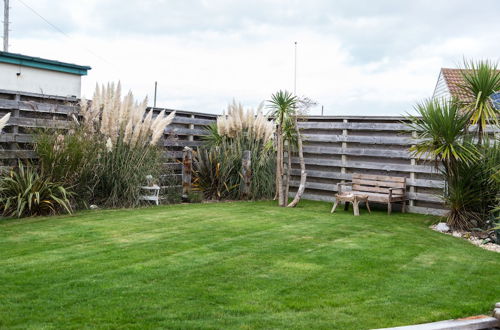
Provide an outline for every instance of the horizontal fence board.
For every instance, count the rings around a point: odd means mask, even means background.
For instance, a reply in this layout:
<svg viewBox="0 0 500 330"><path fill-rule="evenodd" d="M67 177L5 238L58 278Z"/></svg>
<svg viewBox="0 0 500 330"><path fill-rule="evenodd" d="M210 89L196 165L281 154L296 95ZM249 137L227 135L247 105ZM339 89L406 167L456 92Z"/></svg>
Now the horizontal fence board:
<svg viewBox="0 0 500 330"><path fill-rule="evenodd" d="M381 131L399 131L403 132L412 130L406 125L401 123L375 123L365 122L361 123L327 122L318 122L307 121L299 123L299 127L302 129L330 130L341 130L345 129L350 130L358 130Z"/></svg>
<svg viewBox="0 0 500 330"><path fill-rule="evenodd" d="M36 153L32 150L0 150L0 159L4 160L9 159L25 159L36 158Z"/></svg>
<svg viewBox="0 0 500 330"><path fill-rule="evenodd" d="M199 141L179 140L170 140L166 139L164 143L164 146L169 147L186 147L184 146L193 147L200 146L204 144L204 141Z"/></svg>
<svg viewBox="0 0 500 330"><path fill-rule="evenodd" d="M401 158L405 159L410 158L410 152L406 150L375 150L364 148L350 148L328 147L304 146L303 150L306 153L341 155L366 156L374 157L397 158Z"/></svg>
<svg viewBox="0 0 500 330"><path fill-rule="evenodd" d="M348 161L344 164L339 160L322 159L314 158L305 158L305 163L310 165L314 165L336 167L342 167L358 169L368 169L384 171L388 172L409 172L422 173L433 174L437 173L435 169L431 166L421 165L406 165L400 164L380 163L370 162ZM299 162L297 157L292 157L292 164L298 164Z"/></svg>
<svg viewBox="0 0 500 330"><path fill-rule="evenodd" d="M394 145L409 146L415 143L417 140L410 138L412 137L394 136L361 136L351 135L343 136L345 135L323 134L304 134L304 140L311 142L347 142L356 143L371 144Z"/></svg>
<svg viewBox="0 0 500 330"><path fill-rule="evenodd" d="M42 119L38 118L16 117L11 117L6 125L7 126L16 126L34 128L48 128L63 129L69 129L72 123L68 120L62 120Z"/></svg>
<svg viewBox="0 0 500 330"><path fill-rule="evenodd" d="M1 133L0 136L0 142L19 143L29 143L33 142L33 136L30 134L7 133L6 133Z"/></svg>
<svg viewBox="0 0 500 330"><path fill-rule="evenodd" d="M204 136L208 135L208 131L204 129L200 129L180 128L168 126L165 129L165 133L170 134L183 135Z"/></svg>
<svg viewBox="0 0 500 330"><path fill-rule="evenodd" d="M426 214L438 216L444 216L447 212L447 210L438 208L423 207L417 206L410 206L412 205L408 206L407 207L408 212L415 213Z"/></svg>
<svg viewBox="0 0 500 330"><path fill-rule="evenodd" d="M173 120L172 122L174 123L181 124L189 124L206 126L211 124L214 123L214 120L204 119L193 118L185 117L180 117L176 116Z"/></svg>
<svg viewBox="0 0 500 330"><path fill-rule="evenodd" d="M14 100L0 99L0 110L19 110L24 111L41 113L60 114L65 115L74 114L78 113L79 109L77 106L60 104L55 104L43 103L31 101L18 101Z"/></svg>

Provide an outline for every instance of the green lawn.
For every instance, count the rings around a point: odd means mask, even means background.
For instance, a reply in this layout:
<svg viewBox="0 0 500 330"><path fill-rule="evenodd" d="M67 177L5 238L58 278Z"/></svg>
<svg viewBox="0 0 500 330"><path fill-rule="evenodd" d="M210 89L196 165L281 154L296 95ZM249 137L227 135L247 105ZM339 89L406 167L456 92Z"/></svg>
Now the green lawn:
<svg viewBox="0 0 500 330"><path fill-rule="evenodd" d="M233 203L164 206L132 210L110 210L79 213L73 216L0 221L0 328L43 328L48 329L93 327L104 328L319 328L358 329L404 325L487 313L500 298L500 254L483 250L459 239L431 231L428 226L434 219L426 216L396 213L389 217L381 211L354 217L351 212L328 213L331 205L319 202L303 202L295 209L278 208L271 202L237 202Z"/></svg>

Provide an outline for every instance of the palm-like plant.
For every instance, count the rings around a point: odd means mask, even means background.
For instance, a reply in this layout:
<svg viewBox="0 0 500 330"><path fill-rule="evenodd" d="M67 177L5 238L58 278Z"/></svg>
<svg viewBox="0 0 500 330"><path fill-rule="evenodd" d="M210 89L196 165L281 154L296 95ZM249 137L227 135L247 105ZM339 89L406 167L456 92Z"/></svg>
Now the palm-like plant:
<svg viewBox="0 0 500 330"><path fill-rule="evenodd" d="M284 188L284 144L286 136L290 136L294 134L290 130L295 130L295 126L291 124L295 115L296 110L297 98L296 96L289 92L280 90L272 95L268 106L270 110L270 115L275 118L276 128L276 141L277 149L276 170L277 190L276 188L279 206L286 206L286 204L288 197Z"/></svg>
<svg viewBox="0 0 500 330"><path fill-rule="evenodd" d="M436 167L442 162L446 170L452 168L455 163L459 161L469 162L477 159L478 155L477 149L468 137L466 128L470 120L470 114L462 112L455 101L429 99L419 103L414 107L419 116L407 116L410 121L409 125L416 133L418 142L410 148L416 158L425 158L429 157L434 160Z"/></svg>
<svg viewBox="0 0 500 330"><path fill-rule="evenodd" d="M478 125L478 134L479 144L481 144L486 125L490 123L494 123L498 126L498 118L499 112L494 106L490 98L492 94L500 90L500 72L496 63L487 60L479 61L464 61L464 66L462 72L465 83L458 85L465 93L471 97L472 101L466 102L465 107L466 111L470 113L472 124Z"/></svg>

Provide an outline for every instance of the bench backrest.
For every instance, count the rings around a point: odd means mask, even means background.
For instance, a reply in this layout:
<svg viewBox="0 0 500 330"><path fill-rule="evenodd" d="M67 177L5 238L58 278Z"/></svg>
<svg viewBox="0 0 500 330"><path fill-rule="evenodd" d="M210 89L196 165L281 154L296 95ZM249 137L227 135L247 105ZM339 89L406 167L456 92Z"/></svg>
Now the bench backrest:
<svg viewBox="0 0 500 330"><path fill-rule="evenodd" d="M357 174L352 174L352 191L369 192L380 193L385 194L389 194L389 188L394 188L393 195L399 195L404 194L406 187L406 178L400 177L385 176L381 175ZM395 190L399 188L404 190Z"/></svg>

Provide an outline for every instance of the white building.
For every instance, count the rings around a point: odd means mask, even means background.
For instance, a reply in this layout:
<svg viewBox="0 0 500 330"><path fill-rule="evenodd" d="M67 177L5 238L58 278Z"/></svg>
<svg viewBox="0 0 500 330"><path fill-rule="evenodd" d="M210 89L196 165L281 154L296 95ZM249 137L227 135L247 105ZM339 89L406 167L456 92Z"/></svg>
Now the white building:
<svg viewBox="0 0 500 330"><path fill-rule="evenodd" d="M81 77L86 74L91 67L67 63L19 54L0 51L0 90L5 90L52 95L67 97L75 97L80 98L81 94Z"/></svg>

